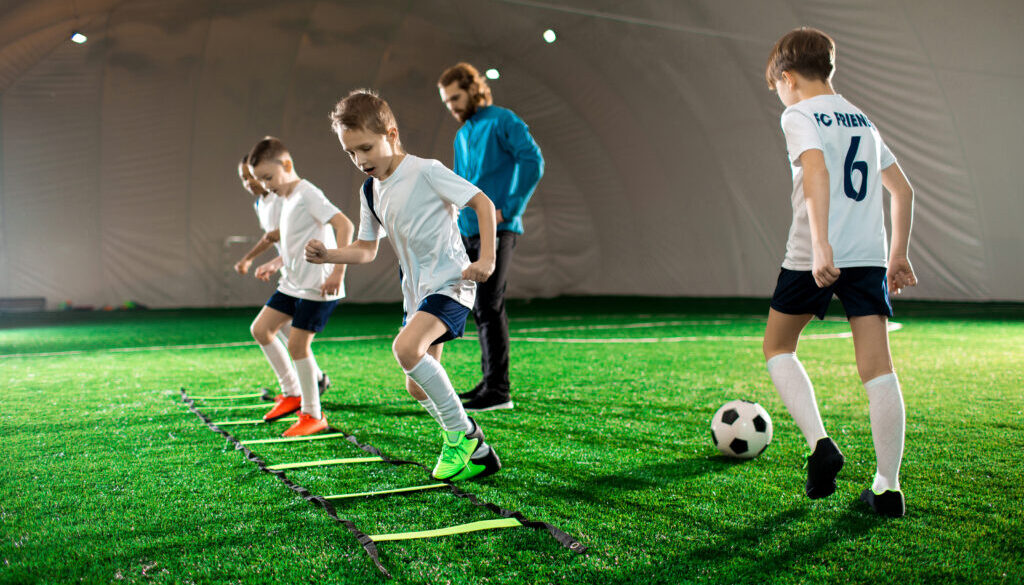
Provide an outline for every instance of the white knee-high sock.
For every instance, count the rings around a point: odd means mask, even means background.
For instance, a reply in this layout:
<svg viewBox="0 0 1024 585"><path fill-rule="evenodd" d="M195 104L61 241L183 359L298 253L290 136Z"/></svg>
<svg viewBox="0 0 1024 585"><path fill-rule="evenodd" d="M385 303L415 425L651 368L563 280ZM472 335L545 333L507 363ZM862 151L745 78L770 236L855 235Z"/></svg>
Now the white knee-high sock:
<svg viewBox="0 0 1024 585"><path fill-rule="evenodd" d="M803 366L794 353L785 353L774 356L767 361L767 368L785 406L804 435L810 449L814 449L818 441L827 436L817 405L812 384Z"/></svg>
<svg viewBox="0 0 1024 585"><path fill-rule="evenodd" d="M905 431L905 409L899 382L895 373L889 373L863 383L869 397L869 410L872 434L876 453L877 469L872 488L875 493L880 493L886 490L900 490L899 473L904 447Z"/></svg>
<svg viewBox="0 0 1024 585"><path fill-rule="evenodd" d="M423 400L418 400L419 403L430 415L444 430L448 430L445 426L436 406L429 397Z"/></svg>
<svg viewBox="0 0 1024 585"><path fill-rule="evenodd" d="M439 362L427 353L412 369L406 371L407 375L421 387L435 405L443 428L447 431L471 432L471 425L462 405L445 371Z"/></svg>
<svg viewBox="0 0 1024 585"><path fill-rule="evenodd" d="M260 346L266 358L270 364L278 379L282 393L286 396L300 396L300 391L299 381L294 368L290 360L288 352L283 343L275 336L269 344Z"/></svg>
<svg viewBox="0 0 1024 585"><path fill-rule="evenodd" d="M294 362L301 388L302 400L301 411L317 419L322 418L319 390L317 384L317 378L318 368L314 357L311 353L307 358L299 359Z"/></svg>

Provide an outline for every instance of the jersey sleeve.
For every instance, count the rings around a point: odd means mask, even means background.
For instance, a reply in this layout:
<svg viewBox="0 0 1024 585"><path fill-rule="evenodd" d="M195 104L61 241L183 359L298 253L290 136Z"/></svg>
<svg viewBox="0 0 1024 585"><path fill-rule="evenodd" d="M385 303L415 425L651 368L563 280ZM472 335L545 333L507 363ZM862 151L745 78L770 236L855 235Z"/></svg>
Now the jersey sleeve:
<svg viewBox="0 0 1024 585"><path fill-rule="evenodd" d="M808 150L816 149L824 151L821 139L811 118L804 113L797 110L789 109L783 113L781 120L782 129L786 140L789 159L794 166L800 166L800 155Z"/></svg>
<svg viewBox="0 0 1024 585"><path fill-rule="evenodd" d="M879 165L879 169L883 170L896 163L897 162L896 158L887 145L880 137Z"/></svg>
<svg viewBox="0 0 1024 585"><path fill-rule="evenodd" d="M455 205L459 208L465 207L469 200L482 190L465 179L459 176L438 161L432 160L425 176L428 183L439 196L444 200Z"/></svg>
<svg viewBox="0 0 1024 585"><path fill-rule="evenodd" d="M322 191L316 188L305 190L302 194L305 206L309 213L319 222L325 224L329 222L335 215L341 213L339 209L325 197Z"/></svg>
<svg viewBox="0 0 1024 585"><path fill-rule="evenodd" d="M364 241L376 241L386 235L384 228L372 213L360 189L359 193L360 209L360 221L356 239Z"/></svg>

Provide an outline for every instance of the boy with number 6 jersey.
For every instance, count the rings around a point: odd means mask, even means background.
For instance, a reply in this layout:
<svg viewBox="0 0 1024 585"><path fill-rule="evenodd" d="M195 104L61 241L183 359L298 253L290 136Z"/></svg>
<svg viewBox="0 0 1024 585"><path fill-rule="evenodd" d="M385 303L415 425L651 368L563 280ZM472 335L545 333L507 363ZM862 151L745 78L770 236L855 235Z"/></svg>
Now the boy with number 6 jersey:
<svg viewBox="0 0 1024 585"><path fill-rule="evenodd" d="M878 514L897 518L905 514L905 502L898 478L904 443L905 411L900 386L892 365L886 320L893 315L889 296L917 283L908 255L914 192L870 118L832 89L835 47L832 39L817 29L801 28L786 34L776 43L766 69L766 81L786 107L781 119L793 176L793 218L782 268L771 303L763 346L770 377L812 451L807 461L806 494L813 499L827 497L836 490L835 478L844 463L843 455L824 429L811 382L796 354L799 334L815 315L823 319L833 294L841 300L851 327L858 371L869 400L869 411L877 464L874 482L860 496ZM887 251L882 194L883 185L891 196L892 228L891 245Z"/></svg>

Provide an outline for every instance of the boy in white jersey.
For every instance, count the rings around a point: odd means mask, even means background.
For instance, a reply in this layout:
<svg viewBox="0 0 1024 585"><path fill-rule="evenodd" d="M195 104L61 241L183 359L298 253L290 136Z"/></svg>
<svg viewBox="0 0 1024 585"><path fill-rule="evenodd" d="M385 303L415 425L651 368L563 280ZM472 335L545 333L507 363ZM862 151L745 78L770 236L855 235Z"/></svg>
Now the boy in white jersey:
<svg viewBox="0 0 1024 585"><path fill-rule="evenodd" d="M455 481L486 476L500 470L500 461L493 448L486 444L480 427L468 417L440 361L444 342L461 336L475 297L476 283L486 281L495 268L495 208L485 194L436 160L421 159L402 151L396 120L387 102L370 90L355 90L338 103L331 115L332 126L353 163L369 177L361 193L360 225L356 242L337 249L318 241L310 241L306 247L306 259L315 263L360 264L375 260L380 238L387 234L401 264L404 307L407 318L393 344L394 355L407 376L407 389L442 427L443 447L432 476ZM468 206L477 212L482 235L479 260L470 263L456 223L459 208Z"/></svg>
<svg viewBox="0 0 1024 585"><path fill-rule="evenodd" d="M266 137L254 146L248 157L252 173L265 189L273 192L282 200L279 220L281 277L277 289L252 323L251 331L279 380L282 392L274 406L263 418L269 422L300 410L298 421L284 432L284 436L302 436L316 433L328 428L327 420L321 411L317 377L320 372L310 348L315 334L323 329L338 300L344 296L344 266L329 268L311 265L303 260L303 248L306 241L315 237L347 244L351 241L353 226L350 220L333 205L315 185L297 176L292 158L283 144L276 138ZM287 351L275 335L282 325L291 322Z"/></svg>
<svg viewBox="0 0 1024 585"><path fill-rule="evenodd" d="M243 258L234 264L234 269L241 275L247 275L253 261L273 246L278 254L275 258L257 268L255 276L260 280L269 281L270 276L280 268L280 236L279 223L281 207L284 200L265 188L252 174L248 162L248 153L245 153L238 165L238 174L244 189L254 197L253 207L260 226L264 233L260 239L246 254ZM283 348L287 346L291 323L286 323L275 333ZM318 368L318 389L321 396L330 386L330 378ZM278 395L278 402L284 396Z"/></svg>
<svg viewBox="0 0 1024 585"><path fill-rule="evenodd" d="M880 515L898 517L905 515L905 503L898 478L904 443L905 410L889 349L886 320L893 315L888 291L899 294L903 288L916 285L916 278L907 256L912 222L913 190L869 118L833 90L831 79L834 69L835 45L831 38L816 29L801 28L784 35L775 45L766 69L766 81L787 108L780 117L793 173L793 218L784 262L771 303L763 346L770 377L813 452L808 458L805 492L812 499L827 497L836 490L835 478L845 459L824 429L810 380L796 354L799 334L815 315L823 319L833 294L842 302L852 330L858 372L868 394L870 419L878 467L872 486L860 495ZM892 233L891 248L887 254L882 195L883 185L891 197Z"/></svg>

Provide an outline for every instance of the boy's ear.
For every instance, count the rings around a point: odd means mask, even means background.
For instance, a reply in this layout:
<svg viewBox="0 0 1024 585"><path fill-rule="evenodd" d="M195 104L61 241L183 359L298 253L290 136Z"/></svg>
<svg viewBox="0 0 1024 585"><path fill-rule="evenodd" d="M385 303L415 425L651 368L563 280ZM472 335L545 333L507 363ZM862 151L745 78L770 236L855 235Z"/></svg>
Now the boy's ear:
<svg viewBox="0 0 1024 585"><path fill-rule="evenodd" d="M784 83L790 90L794 89L796 82L796 77L789 71L783 71L780 75L779 83Z"/></svg>
<svg viewBox="0 0 1024 585"><path fill-rule="evenodd" d="M285 158L281 163L285 172L290 173L293 168L293 161L289 158Z"/></svg>
<svg viewBox="0 0 1024 585"><path fill-rule="evenodd" d="M397 127L392 127L387 130L386 136L389 141L393 144L398 138L399 133Z"/></svg>

